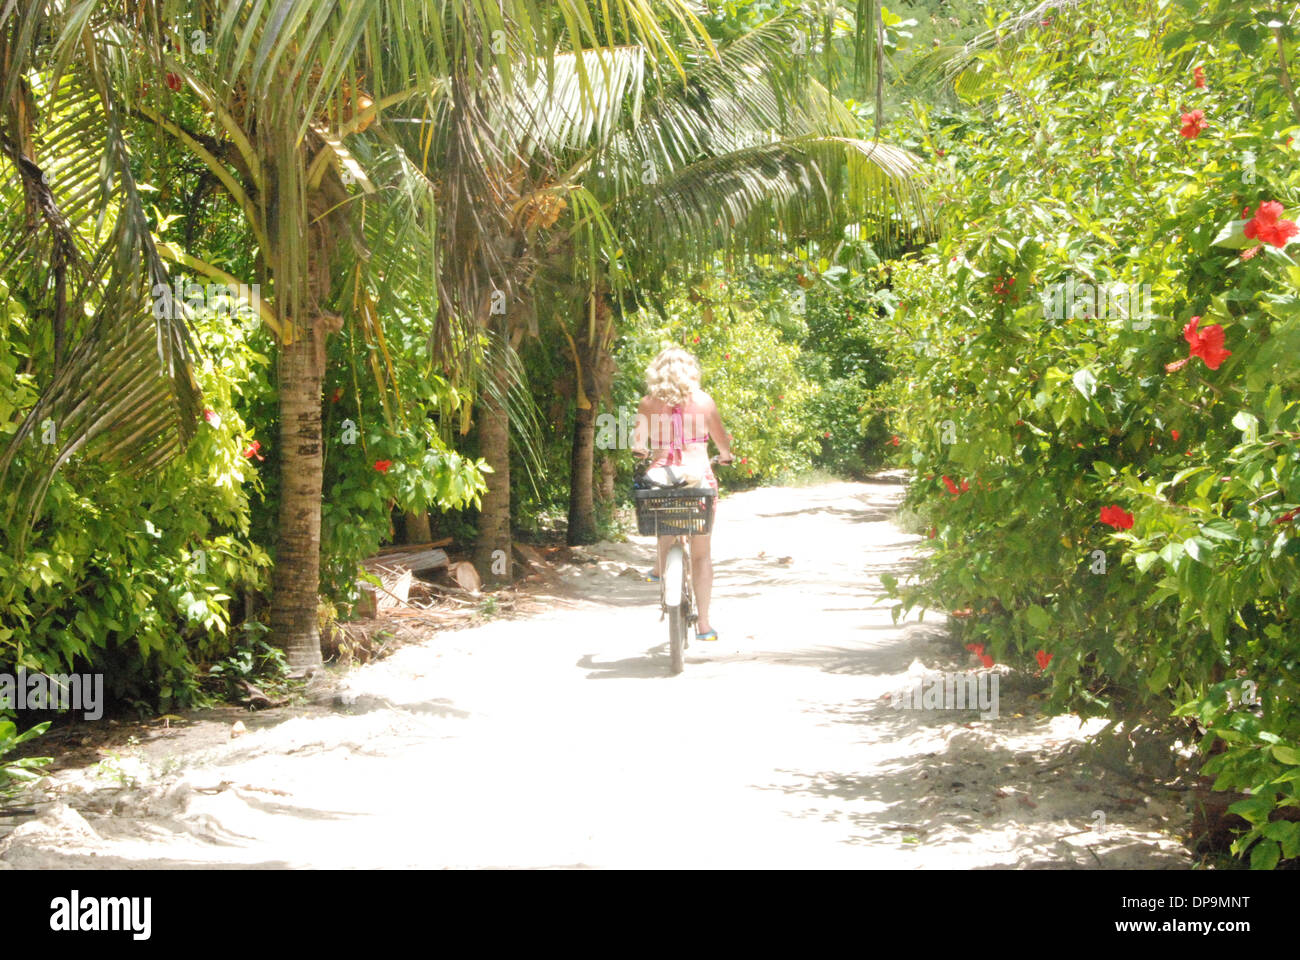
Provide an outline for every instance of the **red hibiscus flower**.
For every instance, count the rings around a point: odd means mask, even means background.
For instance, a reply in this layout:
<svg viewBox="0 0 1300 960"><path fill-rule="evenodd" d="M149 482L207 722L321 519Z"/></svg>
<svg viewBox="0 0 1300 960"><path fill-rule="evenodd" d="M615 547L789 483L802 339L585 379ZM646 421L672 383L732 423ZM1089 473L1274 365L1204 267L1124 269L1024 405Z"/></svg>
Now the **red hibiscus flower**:
<svg viewBox="0 0 1300 960"><path fill-rule="evenodd" d="M984 655L984 644L967 644L966 649L974 653L978 657Z"/></svg>
<svg viewBox="0 0 1300 960"><path fill-rule="evenodd" d="M831 435L830 431L826 431L824 434L824 438L828 439L832 436Z"/></svg>
<svg viewBox="0 0 1300 960"><path fill-rule="evenodd" d="M250 459L255 456L260 461L264 461L264 457L259 452L261 448L261 444L257 441L253 441L243 452L243 457Z"/></svg>
<svg viewBox="0 0 1300 960"><path fill-rule="evenodd" d="M1184 328L1184 336L1189 345L1189 359L1193 356L1200 357L1209 369L1217 370L1225 359L1231 355L1231 351L1224 350L1224 331L1220 325L1215 324L1198 331L1200 316L1194 316Z"/></svg>
<svg viewBox="0 0 1300 960"><path fill-rule="evenodd" d="M961 492L957 486L947 475L943 475L942 480L949 493L955 496L959 496Z"/></svg>
<svg viewBox="0 0 1300 960"><path fill-rule="evenodd" d="M986 668L990 668L994 666L994 659L989 655L984 655L980 657L982 664Z"/></svg>
<svg viewBox="0 0 1300 960"><path fill-rule="evenodd" d="M1117 529L1129 529L1133 526L1134 516L1115 504L1100 508L1100 521Z"/></svg>
<svg viewBox="0 0 1300 960"><path fill-rule="evenodd" d="M168 72L166 75L166 85L173 91L179 91L183 85L180 77L174 73Z"/></svg>
<svg viewBox="0 0 1300 960"><path fill-rule="evenodd" d="M204 420L208 423L214 425L219 424L219 417L215 412L209 409L204 409L203 414Z"/></svg>
<svg viewBox="0 0 1300 960"><path fill-rule="evenodd" d="M1180 130L1180 135L1187 139L1195 139L1208 127L1204 119L1204 112L1200 110L1195 110L1181 115L1181 121L1183 125Z"/></svg>
<svg viewBox="0 0 1300 960"><path fill-rule="evenodd" d="M1203 67L1198 66L1195 67L1193 72L1194 78L1194 86L1197 88L1206 88L1206 80Z"/></svg>
<svg viewBox="0 0 1300 960"><path fill-rule="evenodd" d="M1046 652L1040 649L1036 654L1036 659L1040 669L1046 669L1054 655Z"/></svg>
<svg viewBox="0 0 1300 960"><path fill-rule="evenodd" d="M1177 429L1170 430L1170 435L1176 443L1180 438L1180 433Z"/></svg>
<svg viewBox="0 0 1300 960"><path fill-rule="evenodd" d="M341 399L343 391L342 387L336 387L332 395L331 402L337 402Z"/></svg>
<svg viewBox="0 0 1300 960"><path fill-rule="evenodd" d="M901 438L897 435L893 435L890 442L894 446L899 446L901 442Z"/></svg>
<svg viewBox="0 0 1300 960"><path fill-rule="evenodd" d="M392 460L377 460L374 464L374 469L379 472L386 473L392 464Z"/></svg>
<svg viewBox="0 0 1300 960"><path fill-rule="evenodd" d="M1288 241L1300 231L1294 221L1279 219L1284 209L1281 203L1274 201L1269 201L1260 204L1252 220L1244 227L1244 234L1247 238L1254 239L1278 247L1284 247Z"/></svg>
<svg viewBox="0 0 1300 960"><path fill-rule="evenodd" d="M932 539L936 538L937 534L937 528L932 526L928 533L928 538Z"/></svg>

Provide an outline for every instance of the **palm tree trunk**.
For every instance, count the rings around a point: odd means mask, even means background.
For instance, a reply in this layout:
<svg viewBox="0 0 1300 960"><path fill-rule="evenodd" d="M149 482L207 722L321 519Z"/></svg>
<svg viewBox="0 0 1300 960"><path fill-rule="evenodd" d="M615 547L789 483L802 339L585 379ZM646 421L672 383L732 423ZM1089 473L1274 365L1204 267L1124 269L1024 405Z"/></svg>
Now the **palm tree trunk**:
<svg viewBox="0 0 1300 960"><path fill-rule="evenodd" d="M480 391L478 424L481 456L493 471L486 479L488 488L482 499L474 562L484 583L502 583L510 581L512 565L511 549L510 476L510 434L508 413L505 404L508 376L505 364L500 362L489 375L496 378L496 392L486 390Z"/></svg>
<svg viewBox="0 0 1300 960"><path fill-rule="evenodd" d="M433 539L429 515L426 510L408 512L404 513L405 531L404 541L408 544L419 544L428 542Z"/></svg>
<svg viewBox="0 0 1300 960"><path fill-rule="evenodd" d="M607 504L613 502L615 498L615 485L617 469L617 463L611 455L605 454L600 459L600 466L601 478L598 493L598 500Z"/></svg>
<svg viewBox="0 0 1300 960"><path fill-rule="evenodd" d="M595 543L597 538L594 505L594 474L595 404L590 402L584 407L580 404L576 412L572 444L570 471L570 500L568 518L567 544L575 545Z"/></svg>
<svg viewBox="0 0 1300 960"><path fill-rule="evenodd" d="M594 303L587 301L591 316L580 316L573 345L578 386L576 393L578 399L572 443L570 470L570 496L567 541L570 545L589 544L597 541L594 488L595 423L600 401L609 392L614 366L610 350L610 310L603 297L597 294Z"/></svg>
<svg viewBox="0 0 1300 960"><path fill-rule="evenodd" d="M283 650L292 673L312 674L322 668L318 615L323 467L321 419L322 373L317 343L326 333L317 327L279 350L279 390L281 491L270 622L272 641Z"/></svg>

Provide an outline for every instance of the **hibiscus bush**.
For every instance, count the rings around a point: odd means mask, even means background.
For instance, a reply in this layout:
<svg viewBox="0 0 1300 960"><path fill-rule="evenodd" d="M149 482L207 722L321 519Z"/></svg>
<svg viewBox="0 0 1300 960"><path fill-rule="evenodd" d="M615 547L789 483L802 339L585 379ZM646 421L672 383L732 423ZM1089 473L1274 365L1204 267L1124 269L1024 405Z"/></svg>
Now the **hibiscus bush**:
<svg viewBox="0 0 1300 960"><path fill-rule="evenodd" d="M1300 114L1280 77L1279 46L1290 64L1300 55L1295 36L1260 4L1222 1L1149 4L1109 0L1083 6L983 55L977 72L980 120L941 134L950 145L937 198L949 229L927 252L894 265L894 380L882 389L894 408L897 459L915 471L907 504L921 519L930 548L914 583L890 584L903 608L921 605L954 611L971 649L983 658L1040 671L1051 681L1051 706L1172 729L1201 748L1214 788L1241 794L1230 809L1247 823L1233 849L1260 869L1300 853L1300 515L1300 267L1295 260Z"/></svg>

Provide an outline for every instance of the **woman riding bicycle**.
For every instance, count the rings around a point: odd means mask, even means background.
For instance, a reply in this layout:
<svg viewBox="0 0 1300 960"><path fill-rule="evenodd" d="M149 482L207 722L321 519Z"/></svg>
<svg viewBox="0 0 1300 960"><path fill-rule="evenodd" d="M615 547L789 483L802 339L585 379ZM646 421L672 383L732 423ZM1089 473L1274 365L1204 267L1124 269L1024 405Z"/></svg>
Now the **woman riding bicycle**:
<svg viewBox="0 0 1300 960"><path fill-rule="evenodd" d="M719 450L719 463L732 463L730 440L713 399L700 388L701 370L697 359L680 347L670 347L660 352L646 370L647 395L640 402L632 446L633 454L641 458L656 453L650 468L665 468L676 476L685 476L692 485L706 485L718 490L708 457L708 442L711 438ZM709 623L709 607L713 575L710 552L710 534L690 537L693 585L698 611L695 634L699 640L717 640L717 634ZM665 553L675 537L659 536L654 579L661 577Z"/></svg>

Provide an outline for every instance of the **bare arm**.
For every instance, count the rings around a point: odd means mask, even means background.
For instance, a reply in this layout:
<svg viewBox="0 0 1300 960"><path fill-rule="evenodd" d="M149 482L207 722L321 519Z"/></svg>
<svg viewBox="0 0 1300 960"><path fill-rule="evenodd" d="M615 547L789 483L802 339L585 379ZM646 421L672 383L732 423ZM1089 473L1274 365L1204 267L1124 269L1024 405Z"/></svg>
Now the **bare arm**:
<svg viewBox="0 0 1300 960"><path fill-rule="evenodd" d="M730 437L722 421L719 409L710 396L708 419L708 431L710 436L714 441L719 451L719 461L724 464L732 462L733 458L731 450Z"/></svg>

